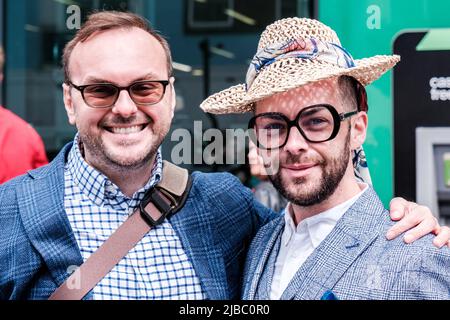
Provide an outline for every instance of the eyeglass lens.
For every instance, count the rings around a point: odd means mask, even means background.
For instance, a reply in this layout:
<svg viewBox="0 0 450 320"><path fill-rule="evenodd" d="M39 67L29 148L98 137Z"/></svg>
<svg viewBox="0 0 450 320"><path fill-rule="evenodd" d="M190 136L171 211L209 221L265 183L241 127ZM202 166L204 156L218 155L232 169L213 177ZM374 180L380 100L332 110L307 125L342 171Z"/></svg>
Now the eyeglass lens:
<svg viewBox="0 0 450 320"><path fill-rule="evenodd" d="M328 140L334 132L335 122L332 112L327 108L323 106L316 106L309 108L303 109L299 115L297 123L306 138L307 139L312 142L320 142ZM277 148L285 144L288 138L290 128L289 121L286 117L280 114L268 114L256 117L253 128L255 131L258 142L263 146L267 148Z"/></svg>
<svg viewBox="0 0 450 320"><path fill-rule="evenodd" d="M94 107L110 107L116 102L120 92L119 88L111 84L95 84L84 87L84 98L87 104ZM149 82L138 82L130 86L129 91L132 100L138 105L149 105L157 103L163 98L165 88L163 83L157 82Z"/></svg>

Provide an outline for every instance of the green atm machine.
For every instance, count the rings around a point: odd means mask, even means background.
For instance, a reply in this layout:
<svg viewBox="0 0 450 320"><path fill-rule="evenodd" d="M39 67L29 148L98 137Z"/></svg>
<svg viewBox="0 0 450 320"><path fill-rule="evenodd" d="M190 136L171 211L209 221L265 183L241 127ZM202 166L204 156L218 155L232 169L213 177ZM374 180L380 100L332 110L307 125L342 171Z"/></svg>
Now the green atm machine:
<svg viewBox="0 0 450 320"><path fill-rule="evenodd" d="M416 132L416 187L417 201L430 207L433 213L435 213L443 224L450 225L450 127L417 127Z"/></svg>
<svg viewBox="0 0 450 320"><path fill-rule="evenodd" d="M419 203L429 206L436 215L446 224L450 223L450 183L449 179L450 155L450 28L448 29L433 29L418 31L406 31L399 34L394 41L394 53L402 55L402 61L394 70L394 121L395 187L396 193L416 199Z"/></svg>

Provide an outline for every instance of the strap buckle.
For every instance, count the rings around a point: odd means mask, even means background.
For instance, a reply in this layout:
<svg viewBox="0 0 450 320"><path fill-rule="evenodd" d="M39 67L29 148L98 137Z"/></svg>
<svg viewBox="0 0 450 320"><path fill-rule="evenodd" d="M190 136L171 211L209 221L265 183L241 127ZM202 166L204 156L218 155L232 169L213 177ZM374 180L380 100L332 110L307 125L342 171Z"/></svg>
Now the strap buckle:
<svg viewBox="0 0 450 320"><path fill-rule="evenodd" d="M172 214L173 209L175 206L175 204L171 203L170 204L161 197L161 193L157 189L153 187L146 194L144 198L141 202L139 206L141 215L145 220L148 224L154 227L163 223L166 217ZM145 210L145 208L151 201L161 215L158 219L155 220L150 213Z"/></svg>

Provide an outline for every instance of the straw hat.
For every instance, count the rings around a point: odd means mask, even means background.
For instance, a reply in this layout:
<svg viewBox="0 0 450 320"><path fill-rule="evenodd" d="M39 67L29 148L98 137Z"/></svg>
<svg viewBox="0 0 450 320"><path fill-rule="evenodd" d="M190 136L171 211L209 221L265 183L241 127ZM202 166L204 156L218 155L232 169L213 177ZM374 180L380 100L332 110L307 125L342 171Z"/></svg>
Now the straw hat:
<svg viewBox="0 0 450 320"><path fill-rule="evenodd" d="M351 56L341 45L339 39L333 30L319 21L312 19L295 17L279 20L268 26L261 36L258 46L258 50L250 65L245 84L237 85L212 95L199 106L206 112L218 114L237 113L245 113L253 110L255 102L269 96L321 80L346 75L353 77L365 86L377 79L396 64L401 58L397 55L378 55L373 57L355 60Z"/></svg>

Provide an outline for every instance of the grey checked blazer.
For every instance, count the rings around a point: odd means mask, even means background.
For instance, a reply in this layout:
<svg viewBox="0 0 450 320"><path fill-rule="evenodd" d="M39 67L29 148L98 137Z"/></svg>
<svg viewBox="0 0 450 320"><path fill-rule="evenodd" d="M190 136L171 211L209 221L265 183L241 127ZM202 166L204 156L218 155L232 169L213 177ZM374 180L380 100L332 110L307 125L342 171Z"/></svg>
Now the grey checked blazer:
<svg viewBox="0 0 450 320"><path fill-rule="evenodd" d="M411 244L405 244L401 236L391 241L386 240L385 233L393 223L374 190L369 187L338 222L333 230L300 267L280 299L326 299L330 297L338 299L375 299L379 300L392 299L396 300L417 299L450 299L450 251L448 247L438 249L433 246L431 234ZM284 228L284 217L279 217L260 229L250 248L244 274L243 299L269 300L275 261L279 249L281 235Z"/></svg>

